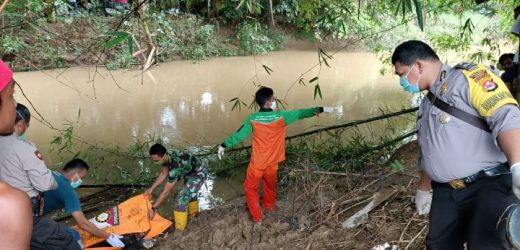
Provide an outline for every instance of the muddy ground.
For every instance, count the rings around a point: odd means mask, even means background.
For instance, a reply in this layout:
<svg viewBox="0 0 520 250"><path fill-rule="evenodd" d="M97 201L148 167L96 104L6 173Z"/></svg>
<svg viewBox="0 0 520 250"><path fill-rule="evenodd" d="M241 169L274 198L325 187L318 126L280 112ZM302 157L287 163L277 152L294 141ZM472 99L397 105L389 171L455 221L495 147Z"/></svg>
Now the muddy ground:
<svg viewBox="0 0 520 250"><path fill-rule="evenodd" d="M367 174L322 172L308 168L305 162L298 163L289 173L289 177L281 177L278 184L277 212L266 214L260 228L253 228L245 204L244 198L238 198L212 210L201 212L198 217L190 221L185 231L170 231L160 238L155 249L371 249L375 246L386 243L397 246L401 249L424 249L423 242L427 229L427 217L418 217L412 199L414 195L417 178L417 159L419 147L415 141L399 148L389 161L399 160L405 167L403 172L392 172L388 166L371 166ZM343 229L342 223L373 200L378 205L368 213L367 222L350 229ZM281 171L290 167L282 164Z"/></svg>

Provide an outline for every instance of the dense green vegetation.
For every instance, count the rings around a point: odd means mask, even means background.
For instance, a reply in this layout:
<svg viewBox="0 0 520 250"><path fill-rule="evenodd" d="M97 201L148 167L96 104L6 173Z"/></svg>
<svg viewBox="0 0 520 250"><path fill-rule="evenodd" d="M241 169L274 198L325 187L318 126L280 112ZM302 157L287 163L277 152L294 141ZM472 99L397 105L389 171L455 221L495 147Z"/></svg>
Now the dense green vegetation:
<svg viewBox="0 0 520 250"><path fill-rule="evenodd" d="M212 56L250 55L283 49L285 40L292 37L299 39L337 43L348 49L366 49L376 52L387 51L404 39L416 38L429 40L435 47L443 51L467 52L471 60L492 62L500 52L500 43L513 41L507 32L513 21L512 10L515 5L514 0L493 0L478 5L471 1L453 0L394 0L388 1L320 0L172 0L150 1L140 15L138 10L145 4L137 1L130 2L130 11L125 11L120 8L106 10L112 16L105 17L101 1L89 4L89 11L83 8L74 9L62 0L45 1L35 0L10 0L2 14L2 31L0 37L0 54L4 60L10 61L17 70L29 70L86 64L106 65L111 69L130 66L135 64L144 65L150 60L150 53L157 62L179 59L202 60Z"/></svg>

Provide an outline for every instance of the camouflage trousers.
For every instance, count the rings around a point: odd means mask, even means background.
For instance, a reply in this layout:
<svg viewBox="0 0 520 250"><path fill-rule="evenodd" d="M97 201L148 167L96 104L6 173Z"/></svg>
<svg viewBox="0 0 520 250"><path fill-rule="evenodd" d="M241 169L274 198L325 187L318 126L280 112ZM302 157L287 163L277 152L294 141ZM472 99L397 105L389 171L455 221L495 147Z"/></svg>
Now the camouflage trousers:
<svg viewBox="0 0 520 250"><path fill-rule="evenodd" d="M208 176L208 171L207 167L201 167L196 173L185 176L185 184L183 188L177 195L175 199L175 203L174 207L175 211L183 212L187 212L188 203L192 201L196 201L198 198L198 193Z"/></svg>

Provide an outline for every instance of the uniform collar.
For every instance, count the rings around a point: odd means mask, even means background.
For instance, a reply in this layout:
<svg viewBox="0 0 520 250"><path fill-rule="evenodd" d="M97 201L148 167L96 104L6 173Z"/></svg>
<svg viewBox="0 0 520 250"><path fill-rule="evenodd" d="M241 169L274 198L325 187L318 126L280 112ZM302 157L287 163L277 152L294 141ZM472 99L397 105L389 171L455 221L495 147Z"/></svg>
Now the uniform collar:
<svg viewBox="0 0 520 250"><path fill-rule="evenodd" d="M274 110L270 108L260 108L260 110L258 111L263 112L271 112Z"/></svg>
<svg viewBox="0 0 520 250"><path fill-rule="evenodd" d="M449 72L452 68L448 65L447 64L443 64L441 67L440 71L439 71L435 81L431 89L429 90L432 91L434 93L436 93L435 89L442 85L442 84L445 80L446 79Z"/></svg>

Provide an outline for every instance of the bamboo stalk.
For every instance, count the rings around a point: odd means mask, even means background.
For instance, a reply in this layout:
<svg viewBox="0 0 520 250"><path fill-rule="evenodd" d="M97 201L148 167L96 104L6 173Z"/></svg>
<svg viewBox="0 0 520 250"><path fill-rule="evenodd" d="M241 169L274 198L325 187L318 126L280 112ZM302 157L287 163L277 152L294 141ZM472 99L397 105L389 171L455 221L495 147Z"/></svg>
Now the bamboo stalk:
<svg viewBox="0 0 520 250"><path fill-rule="evenodd" d="M141 19L143 32L147 43L148 43L148 49L150 52L148 56L148 60L146 62L143 67L143 71L145 71L150 67L153 62L152 59L154 58L156 50L153 40L146 22L146 16L144 6L142 3L139 9L139 14Z"/></svg>
<svg viewBox="0 0 520 250"><path fill-rule="evenodd" d="M154 58L154 54L156 50L156 47L152 47L152 48L148 56L148 59L144 65L143 70L141 71L146 71L147 69L151 67L151 66L155 60L153 60Z"/></svg>
<svg viewBox="0 0 520 250"><path fill-rule="evenodd" d="M270 17L271 21L271 26L274 27L275 27L275 24L273 10L273 0L269 0Z"/></svg>
<svg viewBox="0 0 520 250"><path fill-rule="evenodd" d="M389 118L409 113L416 112L418 109L418 107L411 108L398 111L393 113L385 114L367 119L358 121L354 121L342 124L326 127L306 132L291 136L286 137L286 140L290 140L296 138L305 136L315 134L326 131L342 128L346 128L363 124L375 121ZM370 149L379 149L385 147L405 138L409 137L416 132L412 132L397 138L392 141L375 147ZM228 150L226 152L230 152L243 150L250 149L251 146L242 147ZM216 154L214 153L202 153L195 156L206 156Z"/></svg>
<svg viewBox="0 0 520 250"><path fill-rule="evenodd" d="M0 6L0 14L2 12L7 5L9 1L10 0L4 0L4 1Z"/></svg>
<svg viewBox="0 0 520 250"><path fill-rule="evenodd" d="M138 47L139 51L137 52L136 53L137 53L142 50L143 50L139 43L133 34L132 33L132 38L137 47ZM143 60L144 63L146 61L146 57L145 55L141 53ZM134 57L135 57L135 52L133 56ZM148 50L147 48L146 50Z"/></svg>

